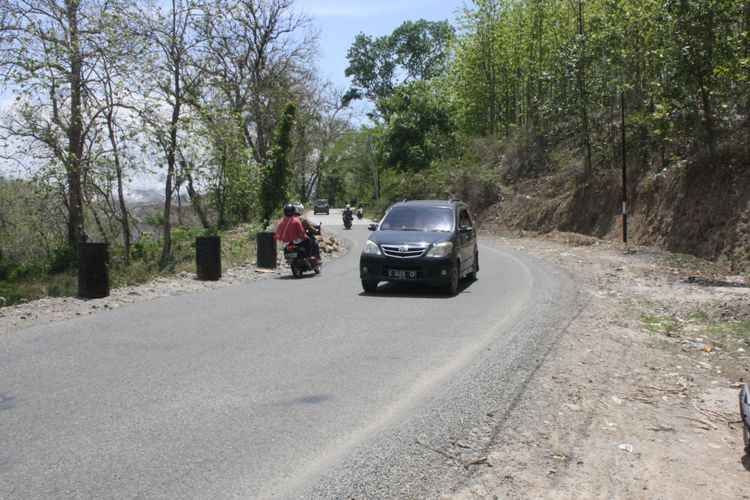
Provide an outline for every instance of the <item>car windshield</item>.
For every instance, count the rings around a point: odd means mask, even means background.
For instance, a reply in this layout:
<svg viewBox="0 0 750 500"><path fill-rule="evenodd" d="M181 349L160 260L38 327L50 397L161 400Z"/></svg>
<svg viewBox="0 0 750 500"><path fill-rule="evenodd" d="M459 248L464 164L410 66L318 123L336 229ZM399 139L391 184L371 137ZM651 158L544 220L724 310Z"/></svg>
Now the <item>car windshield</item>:
<svg viewBox="0 0 750 500"><path fill-rule="evenodd" d="M453 230L453 211L449 208L417 206L411 206L406 205L394 207L391 209L381 223L380 230L413 231L436 231L438 232L449 231Z"/></svg>
<svg viewBox="0 0 750 500"><path fill-rule="evenodd" d="M327 200L323 199L321 199L316 201L316 205L320 206L325 205L327 204Z"/></svg>

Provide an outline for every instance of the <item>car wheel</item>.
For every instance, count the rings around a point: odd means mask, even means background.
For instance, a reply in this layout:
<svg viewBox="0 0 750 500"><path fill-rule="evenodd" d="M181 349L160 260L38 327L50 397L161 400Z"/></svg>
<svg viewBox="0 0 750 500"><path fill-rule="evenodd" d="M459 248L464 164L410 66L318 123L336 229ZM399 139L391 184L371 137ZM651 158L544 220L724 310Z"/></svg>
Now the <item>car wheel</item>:
<svg viewBox="0 0 750 500"><path fill-rule="evenodd" d="M472 271L467 275L467 278L472 281L476 281L478 278L477 279L477 275L479 268L479 262L478 253L475 253L472 267Z"/></svg>
<svg viewBox="0 0 750 500"><path fill-rule="evenodd" d="M456 261L449 272L450 272L449 282L447 286L447 292L451 295L455 295L458 293L459 281L459 272L460 262Z"/></svg>
<svg viewBox="0 0 750 500"><path fill-rule="evenodd" d="M363 290L367 293L373 293L377 290L378 284L380 282L373 280L368 280L362 279L361 281Z"/></svg>

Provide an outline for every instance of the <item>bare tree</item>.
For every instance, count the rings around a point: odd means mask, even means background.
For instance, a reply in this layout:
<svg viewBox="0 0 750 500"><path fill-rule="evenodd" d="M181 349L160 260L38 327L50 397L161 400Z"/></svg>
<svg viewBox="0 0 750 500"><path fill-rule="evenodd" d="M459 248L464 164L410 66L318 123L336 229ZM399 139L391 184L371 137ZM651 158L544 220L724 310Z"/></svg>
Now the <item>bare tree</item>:
<svg viewBox="0 0 750 500"><path fill-rule="evenodd" d="M251 148L257 162L265 163L277 120L296 89L307 84L314 72L311 62L316 50L317 34L312 31L310 18L297 13L292 8L293 0L211 0L204 6L203 29L205 41L205 66L211 86L220 93L230 112L238 120L247 146Z"/></svg>
<svg viewBox="0 0 750 500"><path fill-rule="evenodd" d="M191 61L199 44L194 28L199 12L193 0L172 0L166 10L157 5L149 4L140 6L141 25L134 28L134 32L146 40L146 45L151 48L152 65L150 69L152 79L156 86L150 89L145 100L148 104L144 112L147 124L151 127L155 140L163 152L166 165L163 217L164 219L161 264L166 266L171 255L172 248L170 216L179 156L181 123L187 96L194 92L202 74Z"/></svg>

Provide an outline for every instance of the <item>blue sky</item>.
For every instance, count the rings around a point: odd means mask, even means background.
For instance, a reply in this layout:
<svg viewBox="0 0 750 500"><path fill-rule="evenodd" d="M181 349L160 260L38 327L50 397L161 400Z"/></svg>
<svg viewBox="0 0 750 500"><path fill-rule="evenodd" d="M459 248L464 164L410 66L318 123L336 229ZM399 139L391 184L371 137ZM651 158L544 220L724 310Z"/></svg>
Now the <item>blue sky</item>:
<svg viewBox="0 0 750 500"><path fill-rule="evenodd" d="M455 25L456 11L471 1L457 0L298 0L295 4L297 9L310 15L320 31L320 69L323 77L327 77L338 87L349 87L349 81L343 74L347 66L346 53L359 32L375 37L389 34L404 21L422 19L430 21L446 20Z"/></svg>

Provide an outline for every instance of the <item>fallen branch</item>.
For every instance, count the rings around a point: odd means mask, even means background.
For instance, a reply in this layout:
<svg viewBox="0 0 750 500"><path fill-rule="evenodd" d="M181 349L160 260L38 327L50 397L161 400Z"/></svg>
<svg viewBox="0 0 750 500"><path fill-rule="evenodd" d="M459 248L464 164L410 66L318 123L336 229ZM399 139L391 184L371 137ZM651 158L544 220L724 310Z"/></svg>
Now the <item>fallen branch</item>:
<svg viewBox="0 0 750 500"><path fill-rule="evenodd" d="M432 446L419 440L420 439L415 439L416 443L432 451L453 461L462 466L466 469L468 469L470 465L491 465L487 456L485 456L466 462L465 462L458 456L441 449Z"/></svg>
<svg viewBox="0 0 750 500"><path fill-rule="evenodd" d="M658 425L660 426L655 426L648 428L651 430L655 432L676 432L674 428L670 426L666 425Z"/></svg>
<svg viewBox="0 0 750 500"><path fill-rule="evenodd" d="M709 430L717 430L718 428L716 425L711 422L701 419L689 416L681 415L677 415L678 417L690 420L701 423L707 426Z"/></svg>
<svg viewBox="0 0 750 500"><path fill-rule="evenodd" d="M728 423L733 420L734 414L730 414L723 412L714 411L707 408L703 409L699 408L695 402L693 402L693 405L696 410L707 417L717 419L722 421Z"/></svg>
<svg viewBox="0 0 750 500"><path fill-rule="evenodd" d="M638 386L644 389L648 389L655 390L661 392L671 393L675 394L679 394L687 391L688 389L687 387L683 386L682 388L678 389L673 389L665 388L654 386L644 385L646 386Z"/></svg>
<svg viewBox="0 0 750 500"><path fill-rule="evenodd" d="M455 461L461 464L463 464L462 460L459 457L448 452L432 446L419 440L420 439L415 439L416 443L426 448L447 458Z"/></svg>
<svg viewBox="0 0 750 500"><path fill-rule="evenodd" d="M463 466L468 469L469 464L470 465L491 465L487 456L483 456L485 457L478 458L469 462L468 462Z"/></svg>

